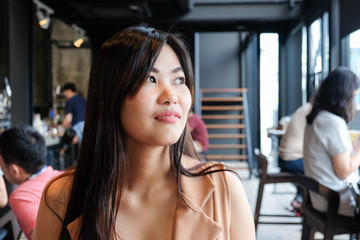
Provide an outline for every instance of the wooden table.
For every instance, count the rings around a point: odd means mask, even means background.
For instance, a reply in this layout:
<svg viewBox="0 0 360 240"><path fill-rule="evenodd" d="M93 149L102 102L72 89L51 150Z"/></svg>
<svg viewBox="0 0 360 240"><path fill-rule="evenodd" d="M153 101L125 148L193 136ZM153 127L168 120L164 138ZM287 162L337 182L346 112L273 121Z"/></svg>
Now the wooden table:
<svg viewBox="0 0 360 240"><path fill-rule="evenodd" d="M278 163L278 149L281 137L285 134L285 130L281 130L274 128L268 128L267 130L267 134L270 139L271 137L271 150L270 155L269 157L277 163Z"/></svg>

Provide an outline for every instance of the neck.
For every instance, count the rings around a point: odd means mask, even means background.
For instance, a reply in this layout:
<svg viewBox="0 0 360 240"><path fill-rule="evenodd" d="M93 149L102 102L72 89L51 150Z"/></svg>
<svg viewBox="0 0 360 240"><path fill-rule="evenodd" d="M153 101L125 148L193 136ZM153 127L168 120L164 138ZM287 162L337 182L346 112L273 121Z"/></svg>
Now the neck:
<svg viewBox="0 0 360 240"><path fill-rule="evenodd" d="M39 175L45 171L47 167L46 165L43 165L38 171L34 173L29 175L27 179L28 180L35 177Z"/></svg>
<svg viewBox="0 0 360 240"><path fill-rule="evenodd" d="M128 178L125 187L130 191L134 191L141 192L144 194L149 193L163 187L169 183L173 184L174 179L176 184L176 179L174 175L171 171L171 167L169 151L169 147L157 147L141 146L141 147L128 151L128 156L130 165Z"/></svg>
<svg viewBox="0 0 360 240"><path fill-rule="evenodd" d="M77 94L74 92L70 93L69 92L68 99L69 99L75 96Z"/></svg>
<svg viewBox="0 0 360 240"><path fill-rule="evenodd" d="M19 184L26 182L32 175L33 174L26 173L24 172L21 176L19 180Z"/></svg>

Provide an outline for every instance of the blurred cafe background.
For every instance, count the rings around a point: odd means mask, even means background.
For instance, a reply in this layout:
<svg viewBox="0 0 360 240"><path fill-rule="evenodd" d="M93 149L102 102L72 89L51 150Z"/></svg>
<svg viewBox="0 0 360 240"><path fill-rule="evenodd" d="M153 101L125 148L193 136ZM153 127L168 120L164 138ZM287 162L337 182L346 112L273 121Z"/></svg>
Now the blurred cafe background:
<svg viewBox="0 0 360 240"><path fill-rule="evenodd" d="M270 168L277 169L277 149L279 140L296 109L308 102L323 79L338 66L346 66L360 76L360 1L356 0L122 0L0 0L0 131L21 124L30 124L43 134L48 145L48 163L61 170L67 167L59 155L59 146L64 129L61 125L64 118L66 101L61 88L68 81L76 85L78 94L86 98L90 66L99 46L110 36L129 26L144 23L164 30L182 33L188 41L193 60L195 79L195 95L194 110L206 123L209 135L209 148L206 154L208 160L224 161L238 170L249 184L247 190L250 203L255 208L258 179L258 164L254 154L255 147L268 157ZM360 130L360 116L356 116L349 126L353 131ZM258 239L274 239L268 236L259 228ZM360 105L360 96L355 97L356 112ZM300 239L301 226L297 226L297 233L295 239ZM76 154L70 156L72 162L76 162ZM290 239L275 235L277 239Z"/></svg>

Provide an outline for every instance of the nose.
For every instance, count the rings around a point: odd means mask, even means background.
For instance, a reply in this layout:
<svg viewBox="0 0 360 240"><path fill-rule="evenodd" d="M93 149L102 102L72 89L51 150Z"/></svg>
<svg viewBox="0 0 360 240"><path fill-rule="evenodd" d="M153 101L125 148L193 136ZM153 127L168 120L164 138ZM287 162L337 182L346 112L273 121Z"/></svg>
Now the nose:
<svg viewBox="0 0 360 240"><path fill-rule="evenodd" d="M161 94L159 98L159 103L162 104L177 104L178 102L178 98L175 92L171 87L164 87Z"/></svg>

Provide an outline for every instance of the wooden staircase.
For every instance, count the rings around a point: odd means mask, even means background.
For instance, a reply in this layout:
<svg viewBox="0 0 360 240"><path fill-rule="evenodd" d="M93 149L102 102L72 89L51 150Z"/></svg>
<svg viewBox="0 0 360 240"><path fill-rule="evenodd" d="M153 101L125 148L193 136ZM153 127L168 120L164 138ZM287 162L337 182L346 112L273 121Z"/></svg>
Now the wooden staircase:
<svg viewBox="0 0 360 240"><path fill-rule="evenodd" d="M209 144L207 155L207 160L222 161L227 161L231 160L240 161L246 161L250 176L252 171L253 163L251 140L249 118L247 100L247 88L228 88L226 89L201 89L201 104L202 118L206 124L208 130Z"/></svg>

